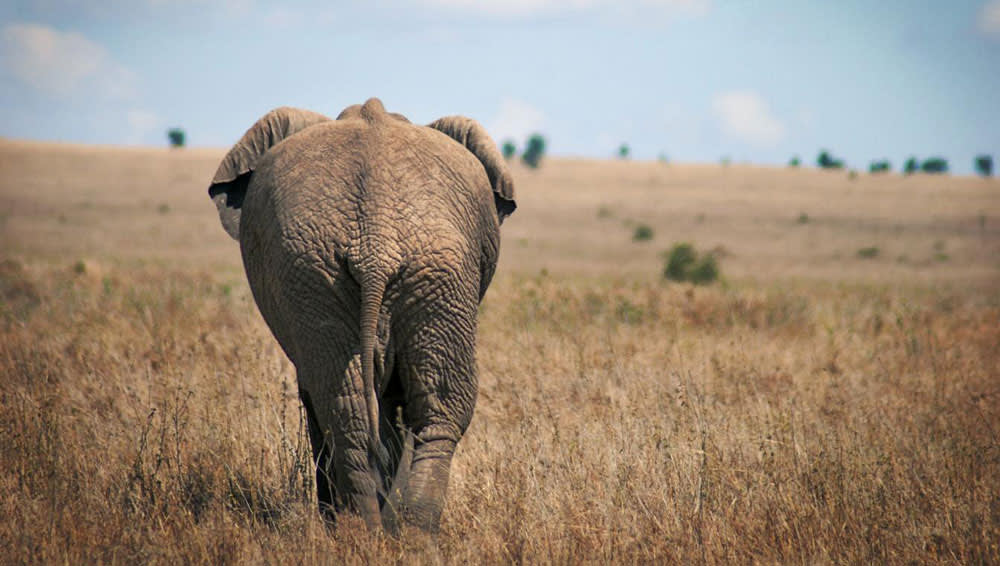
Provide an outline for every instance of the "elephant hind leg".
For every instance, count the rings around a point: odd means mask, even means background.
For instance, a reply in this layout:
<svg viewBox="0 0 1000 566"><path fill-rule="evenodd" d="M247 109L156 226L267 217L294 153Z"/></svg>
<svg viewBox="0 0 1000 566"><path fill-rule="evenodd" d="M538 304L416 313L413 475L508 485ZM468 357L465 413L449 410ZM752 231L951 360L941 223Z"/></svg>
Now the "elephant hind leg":
<svg viewBox="0 0 1000 566"><path fill-rule="evenodd" d="M297 366L300 388L308 391L317 429L324 432L325 443L319 443L321 450L330 449L329 457L325 459L325 474L318 473L318 484L333 480L329 496L334 498L336 512L345 510L359 514L372 529L378 529L381 524L377 494L381 480L378 470L372 469L368 456L370 433L361 388L360 359L356 352L352 355L334 341L316 340L314 346L325 354L311 356L308 363ZM325 495L318 489L319 496Z"/></svg>
<svg viewBox="0 0 1000 566"><path fill-rule="evenodd" d="M478 389L478 379L475 355L475 307L463 313L458 309L443 312L444 306L430 309L433 316L417 321L400 357L401 372L407 394L406 413L414 435L413 453L402 495L403 518L406 522L432 534L437 532L448 486L451 462L457 445L470 423ZM455 300L450 306L463 303Z"/></svg>
<svg viewBox="0 0 1000 566"><path fill-rule="evenodd" d="M319 509L322 515L329 520L334 520L337 510L336 484L335 473L332 467L332 451L331 440L321 427L310 394L304 389L300 389L300 398L306 413L309 437L312 449L313 463L315 470L316 486Z"/></svg>

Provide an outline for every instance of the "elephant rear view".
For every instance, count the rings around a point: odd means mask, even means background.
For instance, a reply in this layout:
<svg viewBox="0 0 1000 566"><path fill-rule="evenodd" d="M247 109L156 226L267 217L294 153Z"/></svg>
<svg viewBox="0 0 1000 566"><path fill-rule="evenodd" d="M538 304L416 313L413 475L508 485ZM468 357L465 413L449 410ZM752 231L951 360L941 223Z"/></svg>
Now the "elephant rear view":
<svg viewBox="0 0 1000 566"><path fill-rule="evenodd" d="M209 189L226 232L239 241L247 277L260 312L295 368L315 461L319 507L328 515L345 510L359 513L371 527L397 531L400 518L429 532L437 531L453 454L471 419L477 394L475 339L477 307L491 281L499 254L499 224L516 209L510 172L495 145L479 124L465 117L446 117L426 126L414 125L400 115L386 112L379 99L345 109L335 121L314 112L285 107L274 110L255 123L223 159Z"/></svg>

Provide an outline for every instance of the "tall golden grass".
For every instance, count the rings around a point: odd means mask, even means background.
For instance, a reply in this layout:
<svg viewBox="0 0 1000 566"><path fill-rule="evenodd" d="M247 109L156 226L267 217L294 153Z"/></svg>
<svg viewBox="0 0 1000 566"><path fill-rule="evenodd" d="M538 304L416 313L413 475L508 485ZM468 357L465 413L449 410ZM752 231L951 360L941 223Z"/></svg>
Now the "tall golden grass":
<svg viewBox="0 0 1000 566"><path fill-rule="evenodd" d="M791 244L760 259L770 271L754 272L754 251L765 239L739 246L754 219L733 213L732 227L692 228L699 244L724 247L722 284L699 288L661 281L657 242L666 247L675 225L652 209L639 219L657 230L653 243L634 243L620 219L643 214L640 200L676 170L555 161L536 173L518 170L524 219L510 218L502 268L482 307L479 332L480 396L475 418L457 453L438 545L447 563L622 563L987 564L1000 562L1000 322L996 228L976 226L978 213L991 218L998 198L984 192L943 221L911 203L865 222L905 225L899 241L870 243L924 251L930 238L946 240L952 259L907 266L894 256L863 260L853 256L858 226L827 227L842 251L843 276L796 261L808 246L794 223L800 207L820 211L849 180L824 179L792 216L755 204L763 231L789 230ZM0 275L0 550L4 563L197 564L417 563L433 558L408 552L406 544L369 533L350 517L329 529L315 512L309 455L292 370L257 313L241 274L235 249L214 223L196 250L183 246L203 222L217 222L198 177L216 156L111 150L84 174L86 148L0 148L3 248ZM716 172L680 168L675 175L694 184L677 195L676 210L709 209L733 179L775 183L777 194L791 193L804 172L749 170L742 178L731 168ZM578 215L582 230L605 230L565 241L560 223L545 221L543 200L562 207L549 213ZM609 214L600 214L595 176L604 179ZM914 197L870 181L883 199ZM628 269L618 269L607 254L617 246ZM102 215L119 235L100 233ZM959 178L956 190L977 191ZM60 164L47 171L32 160Z"/></svg>

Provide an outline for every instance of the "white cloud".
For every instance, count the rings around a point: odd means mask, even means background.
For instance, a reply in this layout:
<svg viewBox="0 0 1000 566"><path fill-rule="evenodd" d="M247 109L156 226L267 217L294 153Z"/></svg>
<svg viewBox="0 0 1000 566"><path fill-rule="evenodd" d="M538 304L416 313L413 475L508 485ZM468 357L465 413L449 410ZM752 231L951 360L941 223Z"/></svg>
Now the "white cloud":
<svg viewBox="0 0 1000 566"><path fill-rule="evenodd" d="M417 0L423 3L451 10L470 13L477 13L488 16L511 17L519 17L545 15L559 15L608 9L634 13L643 12L663 15L667 13L702 15L707 12L711 4L711 0L528 0Z"/></svg>
<svg viewBox="0 0 1000 566"><path fill-rule="evenodd" d="M0 32L0 61L16 78L41 92L60 97L76 96L82 92L89 92L112 98L127 98L134 94L134 77L132 73L112 60L102 46L77 33L58 31L49 27L33 24L7 24Z"/></svg>
<svg viewBox="0 0 1000 566"><path fill-rule="evenodd" d="M979 17L978 22L980 30L987 34L996 35L1000 36L1000 0L992 0L983 5L979 13Z"/></svg>
<svg viewBox="0 0 1000 566"><path fill-rule="evenodd" d="M501 100L499 111L487 128L496 143L500 143L510 138L520 145L526 140L528 136L541 130L544 123L544 113L538 109L523 101L511 98L505 98Z"/></svg>
<svg viewBox="0 0 1000 566"><path fill-rule="evenodd" d="M784 138L787 129L777 118L773 116L766 102L756 93L752 91L732 91L715 95L712 101L712 107L724 133L730 136L755 145L772 145Z"/></svg>

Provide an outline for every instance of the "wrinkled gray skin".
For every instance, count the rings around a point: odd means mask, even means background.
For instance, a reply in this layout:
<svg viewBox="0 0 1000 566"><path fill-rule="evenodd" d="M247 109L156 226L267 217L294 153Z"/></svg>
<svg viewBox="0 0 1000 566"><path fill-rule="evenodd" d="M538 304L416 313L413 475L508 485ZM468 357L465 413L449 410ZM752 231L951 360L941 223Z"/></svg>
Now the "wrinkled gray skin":
<svg viewBox="0 0 1000 566"><path fill-rule="evenodd" d="M436 533L446 492L452 455L472 416L477 393L475 342L477 308L493 276L499 249L499 223L515 209L511 176L495 145L478 123L463 117L445 117L424 128L386 111L379 100L371 99L363 105L349 107L335 120L304 110L280 107L260 119L224 158L209 190L226 231L239 241L249 284L263 317L295 367L317 469L317 490L321 509L329 515L346 509L360 514L371 527L397 532L402 521Z"/></svg>

